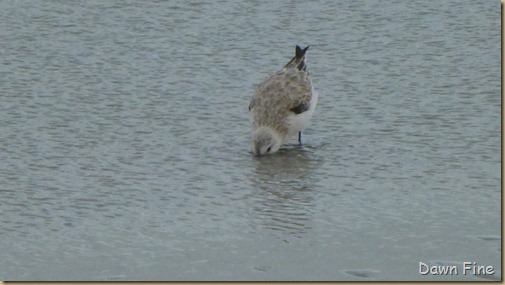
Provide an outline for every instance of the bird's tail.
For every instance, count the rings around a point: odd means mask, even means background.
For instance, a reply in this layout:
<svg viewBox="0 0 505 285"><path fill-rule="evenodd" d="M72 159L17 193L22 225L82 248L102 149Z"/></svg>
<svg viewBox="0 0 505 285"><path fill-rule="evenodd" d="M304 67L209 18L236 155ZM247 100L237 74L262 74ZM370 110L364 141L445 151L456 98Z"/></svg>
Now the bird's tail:
<svg viewBox="0 0 505 285"><path fill-rule="evenodd" d="M289 68L293 68L295 67L299 70L301 70L306 71L305 58L305 54L309 47L310 46L306 46L303 50L298 44L295 49L295 55L284 67L285 69Z"/></svg>

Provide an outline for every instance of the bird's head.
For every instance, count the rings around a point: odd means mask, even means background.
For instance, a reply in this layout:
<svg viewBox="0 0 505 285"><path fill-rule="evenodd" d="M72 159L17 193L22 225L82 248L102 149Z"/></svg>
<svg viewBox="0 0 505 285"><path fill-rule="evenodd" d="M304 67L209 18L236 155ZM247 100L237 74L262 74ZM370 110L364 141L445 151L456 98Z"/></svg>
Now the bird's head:
<svg viewBox="0 0 505 285"><path fill-rule="evenodd" d="M257 156L261 156L265 155L272 154L278 151L282 143L282 140L279 135L276 131L268 127L260 127L255 130L253 137L252 144L252 150L253 154Z"/></svg>

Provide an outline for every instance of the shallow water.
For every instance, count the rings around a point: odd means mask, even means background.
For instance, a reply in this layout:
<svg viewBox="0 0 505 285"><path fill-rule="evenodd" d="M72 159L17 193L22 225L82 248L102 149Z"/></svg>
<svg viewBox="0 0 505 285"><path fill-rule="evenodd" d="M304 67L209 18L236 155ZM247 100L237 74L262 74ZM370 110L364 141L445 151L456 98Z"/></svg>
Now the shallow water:
<svg viewBox="0 0 505 285"><path fill-rule="evenodd" d="M501 280L500 95L500 7L490 0L459 5L455 2L396 1L386 5L380 1L350 2L321 1L258 3L221 1L210 4L182 1L157 2L73 1L1 1L0 6L0 248L0 280L492 280ZM303 133L304 146L292 141L272 157L254 158L249 151L252 125L246 110L255 84L291 59L295 44L311 45L306 60L314 86L319 91L319 103L310 126ZM419 261L433 266L461 264L466 261L495 267L495 275L432 276L419 274Z"/></svg>

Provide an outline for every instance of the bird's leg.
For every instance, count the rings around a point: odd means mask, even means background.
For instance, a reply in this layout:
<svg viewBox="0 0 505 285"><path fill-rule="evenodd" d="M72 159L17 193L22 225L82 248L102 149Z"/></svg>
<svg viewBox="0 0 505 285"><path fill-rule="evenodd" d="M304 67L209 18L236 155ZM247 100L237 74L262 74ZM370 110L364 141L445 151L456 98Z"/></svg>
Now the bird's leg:
<svg viewBox="0 0 505 285"><path fill-rule="evenodd" d="M298 136L300 146L302 144L301 137L301 131L299 131Z"/></svg>

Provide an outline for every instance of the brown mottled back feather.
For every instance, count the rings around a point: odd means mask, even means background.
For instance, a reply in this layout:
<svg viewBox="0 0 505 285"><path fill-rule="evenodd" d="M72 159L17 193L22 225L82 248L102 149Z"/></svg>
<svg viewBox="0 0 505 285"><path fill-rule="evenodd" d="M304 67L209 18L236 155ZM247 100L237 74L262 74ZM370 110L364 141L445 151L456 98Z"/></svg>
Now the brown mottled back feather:
<svg viewBox="0 0 505 285"><path fill-rule="evenodd" d="M264 126L268 126L275 129L285 135L287 132L287 125L285 121L290 113L299 114L309 109L312 96L312 89L311 84L307 76L307 72L296 68L289 68L278 71L264 80L256 89L249 106L249 110L253 113L253 118L255 123L255 127Z"/></svg>

